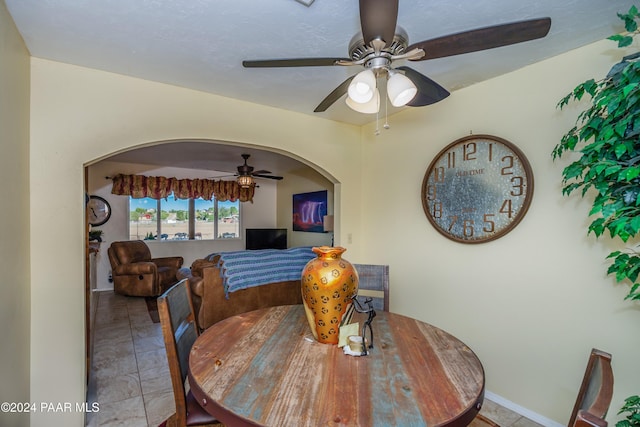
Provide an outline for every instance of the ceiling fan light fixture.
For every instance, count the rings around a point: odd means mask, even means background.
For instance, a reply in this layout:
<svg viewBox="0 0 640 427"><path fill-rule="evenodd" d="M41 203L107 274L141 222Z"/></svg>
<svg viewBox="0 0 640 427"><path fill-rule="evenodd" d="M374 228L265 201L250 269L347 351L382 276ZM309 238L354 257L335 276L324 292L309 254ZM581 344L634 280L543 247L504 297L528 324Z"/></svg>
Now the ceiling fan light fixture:
<svg viewBox="0 0 640 427"><path fill-rule="evenodd" d="M405 105L415 97L417 93L417 88L413 82L407 77L399 72L391 74L387 83L387 93L392 105L396 107L400 107Z"/></svg>
<svg viewBox="0 0 640 427"><path fill-rule="evenodd" d="M376 88L371 99L365 103L360 103L356 102L349 97L346 98L346 104L352 109L358 112L368 114L374 114L379 111L380 101L380 97L379 90Z"/></svg>
<svg viewBox="0 0 640 427"><path fill-rule="evenodd" d="M242 188L248 188L255 184L255 182L252 176L250 175L241 175L237 177L237 181L238 185Z"/></svg>
<svg viewBox="0 0 640 427"><path fill-rule="evenodd" d="M348 95L351 100L357 103L368 103L374 96L374 92L376 88L376 77L372 70L367 69L357 74L350 83L348 89Z"/></svg>

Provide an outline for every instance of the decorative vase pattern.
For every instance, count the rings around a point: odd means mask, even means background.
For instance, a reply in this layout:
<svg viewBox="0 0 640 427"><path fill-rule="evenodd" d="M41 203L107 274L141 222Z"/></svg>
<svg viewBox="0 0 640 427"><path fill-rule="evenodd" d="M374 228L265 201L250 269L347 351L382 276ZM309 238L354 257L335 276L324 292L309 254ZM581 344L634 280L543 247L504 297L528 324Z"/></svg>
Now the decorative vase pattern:
<svg viewBox="0 0 640 427"><path fill-rule="evenodd" d="M321 246L311 248L318 257L309 261L304 268L301 277L301 286L303 303L309 325L316 340L322 343L337 344L339 337L339 329L342 318L352 301L352 297L358 292L358 277L357 272L350 262L342 258L342 254L347 250L342 247Z"/></svg>

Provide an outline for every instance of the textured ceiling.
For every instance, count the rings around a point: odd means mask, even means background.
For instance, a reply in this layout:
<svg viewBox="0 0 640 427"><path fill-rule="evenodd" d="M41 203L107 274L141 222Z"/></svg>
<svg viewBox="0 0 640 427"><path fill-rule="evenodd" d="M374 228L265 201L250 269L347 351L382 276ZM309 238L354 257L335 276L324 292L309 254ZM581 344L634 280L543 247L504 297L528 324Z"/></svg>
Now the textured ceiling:
<svg viewBox="0 0 640 427"><path fill-rule="evenodd" d="M313 113L314 108L337 86L363 68L334 66L325 67L244 69L241 60L319 57L348 57L348 46L352 37L360 31L358 1L352 0L4 0L32 56L170 84L349 123L362 124L375 120L375 116L357 113L349 109L341 98L324 113ZM399 0L398 25L405 29L411 43L486 26L547 16L552 19L551 31L545 38L516 45L452 57L418 62L395 61L393 66L408 65L439 83L455 95L456 90L605 38L624 29L616 13L629 11L633 0L466 0ZM230 146L214 150L195 141L134 150L117 155L113 160L233 172L241 162L240 153L253 154L249 163L260 169L268 169L279 175L300 167L301 163L275 153Z"/></svg>
<svg viewBox="0 0 640 427"><path fill-rule="evenodd" d="M313 57L347 57L350 39L360 30L357 0L6 0L7 7L33 56L157 81L354 124L362 124L375 120L375 116L353 112L340 99L324 113L313 113L314 109L330 91L362 68L341 66L267 69L244 69L241 64L242 59L267 59ZM551 31L546 38L511 46L453 57L409 63L411 67L428 76L455 94L455 90L602 39L624 28L615 13L628 11L633 0L485 0L463 1L441 0L400 0L398 22L407 32L411 43L485 26L547 16L552 19ZM403 61L395 61L393 66L406 65Z"/></svg>

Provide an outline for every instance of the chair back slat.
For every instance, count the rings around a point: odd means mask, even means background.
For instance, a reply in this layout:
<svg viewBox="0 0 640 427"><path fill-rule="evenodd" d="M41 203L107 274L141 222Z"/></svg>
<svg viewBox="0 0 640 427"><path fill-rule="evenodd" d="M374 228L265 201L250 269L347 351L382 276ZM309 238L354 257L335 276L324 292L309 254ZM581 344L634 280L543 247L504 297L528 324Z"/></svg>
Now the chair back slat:
<svg viewBox="0 0 640 427"><path fill-rule="evenodd" d="M181 289L184 287L182 286L174 287L168 291L160 298L165 297L170 308L171 327L174 332L178 331L182 323L188 322L191 314L191 309L187 292L187 289Z"/></svg>
<svg viewBox="0 0 640 427"><path fill-rule="evenodd" d="M185 425L187 417L187 405L185 383L188 371L188 363L190 350L198 335L191 299L188 280L184 279L170 288L157 299L158 305L158 312L161 323L176 406L176 419L177 425Z"/></svg>
<svg viewBox="0 0 640 427"><path fill-rule="evenodd" d="M189 355L190 351L197 337L197 331L194 322L182 323L176 331L175 336L177 352L181 374L181 378L183 382L187 378Z"/></svg>
<svg viewBox="0 0 640 427"><path fill-rule="evenodd" d="M603 377L602 366L599 359L595 359L595 362L592 367L592 371L585 391L582 403L579 409L584 410L589 410L596 401L598 397L603 384Z"/></svg>
<svg viewBox="0 0 640 427"><path fill-rule="evenodd" d="M374 300L372 302L375 310L389 311L389 265L352 264L358 273L359 280L358 293L358 297L370 297Z"/></svg>
<svg viewBox="0 0 640 427"><path fill-rule="evenodd" d="M573 427L579 425L602 425L606 426L607 422L604 419L607 413L612 399L614 378L611 363L612 358L610 354L597 349L592 349L587 365L581 386L570 418L569 427Z"/></svg>

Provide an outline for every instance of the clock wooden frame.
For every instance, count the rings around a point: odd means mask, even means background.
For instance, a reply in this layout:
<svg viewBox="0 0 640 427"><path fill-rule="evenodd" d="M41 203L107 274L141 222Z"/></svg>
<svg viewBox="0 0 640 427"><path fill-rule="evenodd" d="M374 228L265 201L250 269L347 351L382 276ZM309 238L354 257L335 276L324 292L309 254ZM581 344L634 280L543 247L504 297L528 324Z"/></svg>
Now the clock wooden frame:
<svg viewBox="0 0 640 427"><path fill-rule="evenodd" d="M533 173L529 162L523 152L516 146L505 139L490 135L471 135L459 139L444 147L431 162L425 174L422 185L421 196L424 211L429 221L440 234L452 240L462 243L483 243L500 238L515 228L524 217L532 200L534 185Z"/></svg>

